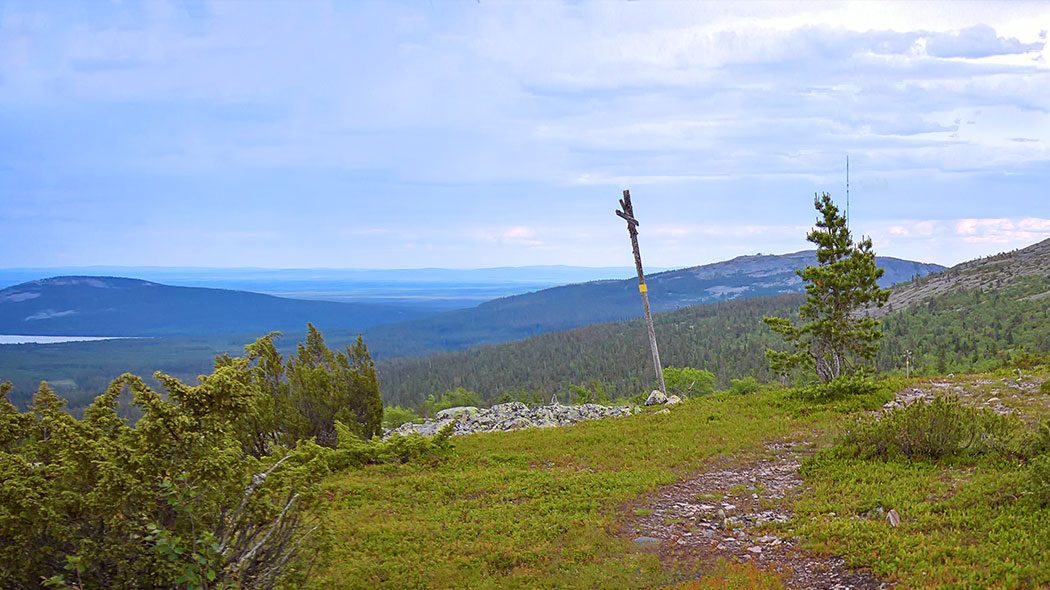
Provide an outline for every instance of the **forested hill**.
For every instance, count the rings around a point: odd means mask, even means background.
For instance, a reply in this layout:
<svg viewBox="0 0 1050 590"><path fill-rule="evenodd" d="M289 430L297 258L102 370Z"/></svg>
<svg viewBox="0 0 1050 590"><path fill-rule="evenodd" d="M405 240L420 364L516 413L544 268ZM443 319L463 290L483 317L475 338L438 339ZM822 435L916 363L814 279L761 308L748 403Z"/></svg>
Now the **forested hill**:
<svg viewBox="0 0 1050 590"><path fill-rule="evenodd" d="M570 385L602 381L610 395L629 396L651 389L655 381L644 319L599 324L532 337L525 340L482 346L460 351L439 353L428 357L381 360L377 363L384 400L388 405L417 406L429 393L438 396L443 392L460 386L478 392L485 401L499 400L504 394L528 402L547 401L552 393L559 393L563 402ZM654 320L662 361L667 366L705 368L715 373L721 383L727 383L730 378L753 374L768 377L763 351L777 340L760 319L765 315L784 315L796 310L804 298L799 293L694 306L656 315Z"/></svg>
<svg viewBox="0 0 1050 590"><path fill-rule="evenodd" d="M1050 349L1050 239L1017 251L970 261L934 275L892 286L890 301L896 308L881 318L884 335L876 366L883 371L903 369L905 356L910 350L913 370L935 374L989 369L1002 363L1022 361L1028 354L1045 355ZM634 396L655 384L643 321L631 320L590 326L497 345L490 345L423 358L391 359L379 362L384 395L392 402L409 406L458 386L477 391L484 399L497 400L504 396L544 399L552 393L567 394L572 386L600 380L609 396ZM680 309L654 317L663 365L711 370L722 388L732 379L751 375L761 380L771 379L764 351L783 344L760 319L766 315L796 318L803 295L794 294L732 301Z"/></svg>
<svg viewBox="0 0 1050 590"><path fill-rule="evenodd" d="M1025 248L965 262L942 271L930 274L897 286L893 290L889 303L882 311L882 315L914 306L948 293L978 290L988 291L1006 288L1015 285L1029 277L1045 277L1050 275L1050 238ZM1048 294L1034 293L1036 297Z"/></svg>
<svg viewBox="0 0 1050 590"><path fill-rule="evenodd" d="M383 395L387 402L412 407L427 397L461 386L479 393L484 400L497 401L504 395L528 401L545 400L554 392L565 398L573 385L601 381L609 396L633 396L655 385L644 321L638 320L599 324L522 340L438 354L429 357L380 360L378 364ZM1036 296L1050 291L1050 276L1029 275L1001 289L975 289L945 292L927 299L925 304L882 317L883 343L876 363L881 371L903 370L905 352L911 350L913 371L937 374L983 370L1033 354L1045 355L1050 348L1050 297ZM701 368L713 372L720 387L727 387L731 379L752 375L762 381L772 379L764 353L768 347L782 347L782 342L760 319L766 315L795 317L804 295L792 294L695 306L654 316L661 357L664 366Z"/></svg>
<svg viewBox="0 0 1050 590"><path fill-rule="evenodd" d="M265 333L276 330L303 330L308 321L323 329L360 330L380 323L401 321L422 315L424 311L402 306L297 300L241 291L188 287L178 287L128 278L67 276L29 282L0 290L0 334L83 336L165 336L234 333Z"/></svg>
<svg viewBox="0 0 1050 590"><path fill-rule="evenodd" d="M497 299L469 309L452 311L398 324L380 326L366 331L365 336L370 348L378 358L421 356L441 351L456 350L482 344L502 342L598 323L631 319L642 315L636 279L598 281L557 287L526 294ZM651 307L658 313L695 305L772 295L803 292L804 286L795 270L817 263L814 250L789 254L741 256L728 261L647 275ZM884 286L941 270L943 266L878 256L877 263L886 271L880 282Z"/></svg>

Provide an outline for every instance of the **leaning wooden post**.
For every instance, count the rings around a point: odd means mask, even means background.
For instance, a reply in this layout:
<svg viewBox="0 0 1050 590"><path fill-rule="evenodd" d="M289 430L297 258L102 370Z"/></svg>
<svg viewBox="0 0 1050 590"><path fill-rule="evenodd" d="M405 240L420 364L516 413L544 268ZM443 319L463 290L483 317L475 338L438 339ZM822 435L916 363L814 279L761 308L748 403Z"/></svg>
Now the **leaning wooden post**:
<svg viewBox="0 0 1050 590"><path fill-rule="evenodd" d="M659 390L666 395L666 391L650 307L647 287L644 276L637 236L637 227L640 223L635 219L630 197L629 190L623 190L623 199L619 201L621 209L616 211L617 215L626 221L631 240L638 275L639 289L642 300L654 366L658 378Z"/></svg>

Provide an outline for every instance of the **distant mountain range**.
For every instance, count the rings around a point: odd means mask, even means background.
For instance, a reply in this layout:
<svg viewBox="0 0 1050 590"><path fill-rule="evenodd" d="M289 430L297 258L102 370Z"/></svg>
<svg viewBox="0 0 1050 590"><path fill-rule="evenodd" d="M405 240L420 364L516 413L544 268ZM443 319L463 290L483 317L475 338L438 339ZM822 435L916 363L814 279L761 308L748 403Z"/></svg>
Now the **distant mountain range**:
<svg viewBox="0 0 1050 590"><path fill-rule="evenodd" d="M173 286L137 279L108 277L66 276L27 282L0 290L0 333L13 334L75 336L194 336L213 334L301 331L309 321L325 331L346 332L366 331L367 341L377 356L414 356L525 337L597 323L641 317L641 308L635 279L593 281L550 288L524 294L498 298L475 307L434 314L432 307L301 300L235 290ZM816 261L813 250L791 254L743 256L729 261L648 275L651 306L656 313L705 303L803 291L803 283L794 271ZM888 284L942 270L942 266L888 258L876 259L886 271L881 283ZM486 269L488 279L578 273L578 269L545 267L514 273L507 269ZM453 276L460 271L425 269L418 271L433 278ZM391 271L403 281L409 280L398 271Z"/></svg>
<svg viewBox="0 0 1050 590"><path fill-rule="evenodd" d="M416 269L340 269L318 268L283 269L249 268L133 267L102 266L57 268L18 268L0 269L0 288L46 277L63 276L99 276L132 277L165 285L240 290L298 299L362 303L392 304L423 308L433 312L472 307L495 298L525 293L559 285L604 279L617 279L632 276L634 267L585 267L548 265L538 266L467 269L424 268Z"/></svg>
<svg viewBox="0 0 1050 590"><path fill-rule="evenodd" d="M421 356L444 350L457 350L480 344L501 342L598 323L642 317L642 309L636 278L621 280L607 280L562 286L491 301L469 309L450 311L401 323L374 327L366 331L366 340L377 357ZM804 283L795 271L817 262L814 250L782 255L755 255L738 257L728 261L647 275L650 301L654 314L690 306L763 296L804 292ZM943 270L944 266L878 256L876 261L885 271L879 283L884 286Z"/></svg>
<svg viewBox="0 0 1050 590"><path fill-rule="evenodd" d="M608 280L562 286L490 301L474 308L429 315L421 307L297 300L233 290L170 286L151 281L106 277L71 276L31 281L0 290L0 334L76 336L152 336L151 340L67 343L42 345L0 345L0 380L9 379L15 383L15 396L24 404L40 380L48 380L75 404L83 404L102 391L110 380L128 370L146 376L159 369L188 380L209 371L215 354L226 352L240 355L243 345L272 330L287 334L278 344L288 352L302 336L308 321L318 326L333 349L344 346L361 332L376 359L417 356L512 340L598 323L640 317L641 311L636 279ZM804 286L793 271L815 261L812 251L779 256L765 255L740 257L730 261L655 274L647 277L654 309L658 312L688 307L703 316L738 307L694 305L711 302L738 302L764 295L801 292ZM943 268L939 266L881 257L877 261L887 270L882 282L894 282ZM393 386L395 378L388 369L386 378ZM766 303L752 309L766 309Z"/></svg>
<svg viewBox="0 0 1050 590"><path fill-rule="evenodd" d="M0 290L0 334L73 336L177 336L231 333L265 333L276 330L302 330L309 321L323 329L333 328L359 330L378 324L402 321L423 315L423 310L403 306L297 300L241 291L192 287L178 287L130 278L67 276L33 281Z"/></svg>

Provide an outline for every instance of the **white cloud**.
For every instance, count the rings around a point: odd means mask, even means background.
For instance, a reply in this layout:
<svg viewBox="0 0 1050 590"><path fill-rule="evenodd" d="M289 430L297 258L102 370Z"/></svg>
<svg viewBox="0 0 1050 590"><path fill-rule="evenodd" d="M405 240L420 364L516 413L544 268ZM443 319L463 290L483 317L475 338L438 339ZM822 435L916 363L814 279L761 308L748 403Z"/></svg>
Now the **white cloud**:
<svg viewBox="0 0 1050 590"><path fill-rule="evenodd" d="M937 262L950 265L978 257L1019 248L1050 238L1050 219L1029 217L1025 218L976 218L925 220L898 220L867 224L863 229L863 233L872 236L876 251L880 254Z"/></svg>
<svg viewBox="0 0 1050 590"><path fill-rule="evenodd" d="M114 211L114 226L141 228L134 237L165 235L150 201L169 178L185 179L187 192L214 195L207 216L225 220L230 240L259 240L257 219L243 219L244 203L279 179L284 200L333 204L284 209L284 218L265 225L265 239L335 249L342 239L380 254L462 242L461 257L554 251L601 265L624 249L556 232L519 205L538 192L568 228L587 225L601 191L644 185L660 203L652 211L668 233L652 233L658 264L697 263L696 254L799 249L802 238L790 197L841 185L844 155L850 154L857 195L878 196L885 210L868 218L884 225L869 233L893 247L933 240L1020 240L1046 232L1038 220L1026 221L1011 202L1043 198L1035 180L1014 198L1012 179L1050 177L1050 70L1045 59L1050 7L1044 3L999 4L867 3L528 2L524 3L268 3L266 11L244 2L216 2L190 11L182 2L93 6L8 2L0 22L0 131L0 169L22 184L4 191L6 216L32 220L52 191L73 204L89 202L81 189L106 176L133 207L110 207L100 195L91 215ZM337 227L293 240L288 229L337 212L353 216L359 231ZM917 203L946 199L930 220L896 221ZM399 211L399 216L362 212L344 204L348 196ZM214 248L222 231L204 228L179 233ZM951 178L967 180L931 193L917 193L914 185ZM69 234L71 253L90 237L52 227L53 234ZM452 206L428 207L437 194ZM1 231L17 223L0 213ZM585 234L600 237L609 229L595 226ZM297 247L295 255L310 259L308 246ZM985 221L1007 217L1013 228Z"/></svg>

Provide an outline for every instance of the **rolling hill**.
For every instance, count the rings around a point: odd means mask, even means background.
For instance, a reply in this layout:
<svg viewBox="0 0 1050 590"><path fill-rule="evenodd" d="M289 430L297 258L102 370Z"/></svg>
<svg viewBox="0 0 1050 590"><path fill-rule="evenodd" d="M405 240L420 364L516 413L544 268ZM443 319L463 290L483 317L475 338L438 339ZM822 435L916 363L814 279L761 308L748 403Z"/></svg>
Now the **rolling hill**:
<svg viewBox="0 0 1050 590"><path fill-rule="evenodd" d="M24 405L41 380L48 380L77 407L100 393L111 379L127 371L146 376L158 370L189 380L210 370L215 353L240 353L243 346L269 331L286 332L279 344L288 352L300 338L308 320L318 326L333 349L349 344L363 328L369 348L377 359L426 355L640 316L641 310L635 279L575 284L492 301L473 308L419 318L420 310L396 306L294 300L238 291L168 286L140 280L99 277L61 277L17 285L0 291L0 333L75 336L153 336L150 340L0 346L0 379L15 382L14 398ZM694 314L707 318L696 324L695 334L736 333L726 321L754 323L732 313L721 319L710 319L726 310L751 309L745 302L763 294L788 293L785 300L790 302L803 287L794 270L814 261L812 251L780 256L748 256L715 264L653 274L647 278L656 311L683 309L681 318ZM569 379L575 382L620 371L583 360L599 356L632 366L623 343L595 355L588 352L591 338L601 347L607 331L621 328L594 327L581 332L584 342L563 350L551 340L537 341L535 354L501 353L491 366L505 368L500 383L470 381L478 374L468 354L400 361L397 365L384 364L384 392L406 392L406 403L423 384L419 380L423 367L443 367L426 379L426 390L459 384L498 389L508 380L531 384L519 368L538 378L541 367L574 363L571 374L560 369L550 372L543 388L558 389ZM928 272L940 267L880 257L889 282ZM785 308L782 303L756 303L755 313L773 313ZM707 361L685 356L666 360L680 365ZM538 368L533 360L544 356L550 343L552 357ZM728 358L729 349L700 349ZM745 366L723 366L724 375L753 365ZM760 337L748 345L761 353ZM691 339L681 338L683 348L696 346ZM717 301L719 305L695 307L695 303ZM381 323L408 320L384 327ZM461 371L459 378L446 371ZM636 374L632 383L645 378Z"/></svg>
<svg viewBox="0 0 1050 590"><path fill-rule="evenodd" d="M391 325L386 325L366 330L366 340L377 358L422 356L436 352L461 349L476 345L508 341L598 323L631 319L642 316L636 278L621 280L605 280L562 286L491 301L470 309L456 310ZM650 301L654 313L671 311L690 306L764 296L804 292L804 285L796 270L816 263L815 251L803 251L790 254L741 256L728 261L647 275ZM885 286L941 270L944 266L909 261L888 257L877 257L877 263L886 271L879 283Z"/></svg>
<svg viewBox="0 0 1050 590"><path fill-rule="evenodd" d="M129 278L64 276L28 282L0 290L0 334L147 337L234 333L265 333L276 330L302 330L309 321L323 329L359 330L382 323L402 321L423 315L424 311L406 306L297 300L241 291L192 287L178 287Z"/></svg>
<svg viewBox="0 0 1050 590"><path fill-rule="evenodd" d="M358 269L302 268L284 269L250 268L142 267L121 267L105 266L50 268L0 268L0 289L49 276L97 276L130 277L167 285L248 291L295 299L397 305L425 308L433 312L472 307L489 300L566 284L604 279L630 277L634 272L634 267L577 267L560 265L469 269L424 268L410 269Z"/></svg>
<svg viewBox="0 0 1050 590"><path fill-rule="evenodd" d="M940 374L990 369L1008 362L1023 362L1032 355L1044 359L1050 345L1050 239L1013 252L969 261L943 271L893 286L889 304L881 310L882 345L875 364L882 371L902 370L906 353L911 352L912 371ZM503 396L548 399L553 392L565 396L572 385L601 380L609 396L631 396L654 386L644 321L634 320L605 323L531 337L520 341L486 345L419 358L395 358L378 361L384 397L390 402L412 407L427 396L460 387L479 392L486 400L497 401ZM760 320L765 314L793 318L804 298L800 293L735 300L679 309L654 316L663 365L701 368L713 371L720 387L727 387L732 378L750 375L764 381L772 378L764 355L765 349L783 344Z"/></svg>

